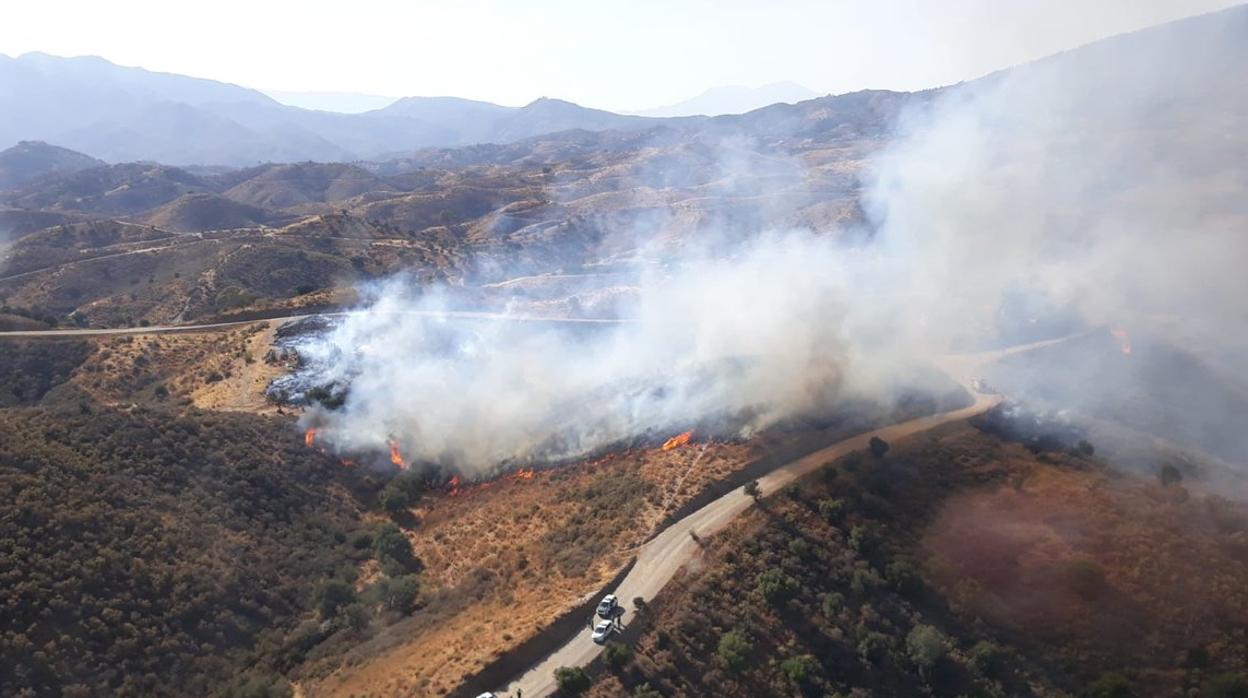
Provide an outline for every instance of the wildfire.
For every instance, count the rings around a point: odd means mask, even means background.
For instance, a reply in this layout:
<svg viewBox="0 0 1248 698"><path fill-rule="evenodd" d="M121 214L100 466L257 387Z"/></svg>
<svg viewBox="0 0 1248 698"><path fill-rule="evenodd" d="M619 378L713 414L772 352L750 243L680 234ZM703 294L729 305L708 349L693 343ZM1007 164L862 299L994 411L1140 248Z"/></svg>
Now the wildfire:
<svg viewBox="0 0 1248 698"><path fill-rule="evenodd" d="M448 491L451 496L458 496L461 494L460 483L460 479L458 475L454 475L450 480L448 484Z"/></svg>
<svg viewBox="0 0 1248 698"><path fill-rule="evenodd" d="M530 480L534 478L536 474L534 470L530 469L521 469L509 475L510 478L516 480Z"/></svg>
<svg viewBox="0 0 1248 698"><path fill-rule="evenodd" d="M672 437L665 441L661 448L662 451L668 451L677 448L686 444L690 441L693 433L692 431L688 431Z"/></svg>
<svg viewBox="0 0 1248 698"><path fill-rule="evenodd" d="M311 448L314 446L317 432L317 428L308 428L306 432L304 438L306 447Z"/></svg>
<svg viewBox="0 0 1248 698"><path fill-rule="evenodd" d="M391 463L397 467L404 470L408 467L400 452L397 444L393 441L389 441L390 459Z"/></svg>
<svg viewBox="0 0 1248 698"><path fill-rule="evenodd" d="M1132 354L1132 347L1129 336L1126 330L1122 328L1114 328L1109 331L1119 342L1121 351L1124 355L1128 355Z"/></svg>

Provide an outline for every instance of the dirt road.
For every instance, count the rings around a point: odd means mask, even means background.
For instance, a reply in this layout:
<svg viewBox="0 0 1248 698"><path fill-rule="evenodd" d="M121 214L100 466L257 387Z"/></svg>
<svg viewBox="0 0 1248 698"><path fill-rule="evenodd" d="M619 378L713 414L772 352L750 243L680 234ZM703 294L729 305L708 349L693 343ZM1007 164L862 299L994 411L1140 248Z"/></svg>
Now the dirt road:
<svg viewBox="0 0 1248 698"><path fill-rule="evenodd" d="M121 328L26 330L0 332L0 339L48 337L70 337L163 334L206 331L242 326L260 322L281 321L294 321L314 316L312 314L294 314L268 319L255 319L192 325L169 325ZM569 318L522 315L477 311L428 311L413 310L400 312L403 314L437 318L563 324L613 325L627 323L629 320L598 318ZM339 317L369 311L344 311L339 312L315 313L322 316Z"/></svg>
<svg viewBox="0 0 1248 698"><path fill-rule="evenodd" d="M773 493L830 461L856 450L864 450L872 436L878 436L886 441L894 441L925 432L940 426L985 412L1000 402L1002 396L979 393L971 388L972 380L984 365L1005 356L1065 341L1069 336L980 354L948 356L938 362L941 368L966 388L974 398L974 404L964 408L911 420L854 436L786 464L758 480L762 495ZM688 516L674 523L640 549L636 564L614 592L632 615L632 601L636 596L649 600L655 597L682 566L694 559L698 552L698 545L689 534L705 537L715 534L754 503L740 488L709 503ZM506 687L505 695L514 696L519 689L526 698L539 698L555 692L554 670L559 667L584 666L605 649L591 640L587 622L586 628Z"/></svg>

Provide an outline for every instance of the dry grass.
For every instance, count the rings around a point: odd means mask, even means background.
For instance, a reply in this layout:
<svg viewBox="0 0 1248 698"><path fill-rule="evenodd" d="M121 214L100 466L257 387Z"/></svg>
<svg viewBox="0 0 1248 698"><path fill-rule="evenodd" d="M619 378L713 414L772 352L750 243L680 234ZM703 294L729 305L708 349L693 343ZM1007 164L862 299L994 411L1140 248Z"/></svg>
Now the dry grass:
<svg viewBox="0 0 1248 698"><path fill-rule="evenodd" d="M273 329L268 322L253 325L217 332L159 335L138 335L95 340L95 351L75 372L69 381L99 401L108 404L123 404L146 401L181 401L205 409L269 413L276 409L264 400L263 392L269 380L283 370L262 360L271 343Z"/></svg>
<svg viewBox="0 0 1248 698"><path fill-rule="evenodd" d="M751 459L748 445L695 443L674 450L636 449L553 470L536 472L530 480L512 477L464 488L458 496L440 494L427 497L414 513L421 522L411 533L414 548L424 563L425 597L436 598L450 594L470 594L474 597L444 621L358 665L344 667L320 682L303 685L308 696L442 695L454 689L465 677L529 637L586 595L597 591L616 573L664 515L688 501L708 483L744 466Z"/></svg>

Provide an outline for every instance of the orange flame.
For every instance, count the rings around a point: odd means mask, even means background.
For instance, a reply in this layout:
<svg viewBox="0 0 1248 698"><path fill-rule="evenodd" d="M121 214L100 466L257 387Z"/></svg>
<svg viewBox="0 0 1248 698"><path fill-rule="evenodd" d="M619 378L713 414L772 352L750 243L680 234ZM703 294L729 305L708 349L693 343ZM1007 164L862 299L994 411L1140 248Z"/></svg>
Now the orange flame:
<svg viewBox="0 0 1248 698"><path fill-rule="evenodd" d="M693 433L692 431L687 431L685 432L670 438L662 445L661 450L664 451L668 451L677 448L686 444L690 441Z"/></svg>
<svg viewBox="0 0 1248 698"><path fill-rule="evenodd" d="M308 428L306 432L304 438L306 447L310 448L314 446L317 432L317 428Z"/></svg>
<svg viewBox="0 0 1248 698"><path fill-rule="evenodd" d="M1132 352L1132 347L1129 336L1126 330L1122 328L1114 328L1109 331L1119 341L1121 352L1125 355L1130 355Z"/></svg>
<svg viewBox="0 0 1248 698"><path fill-rule="evenodd" d="M534 470L530 469L521 469L511 474L509 477L515 480L529 480L534 478L536 474Z"/></svg>
<svg viewBox="0 0 1248 698"><path fill-rule="evenodd" d="M459 484L460 480L458 475L454 475L448 483L448 488L450 496L458 496L461 492Z"/></svg>
<svg viewBox="0 0 1248 698"><path fill-rule="evenodd" d="M397 444L393 441L389 441L390 459L391 463L397 467L406 470L407 468L407 464L400 452Z"/></svg>

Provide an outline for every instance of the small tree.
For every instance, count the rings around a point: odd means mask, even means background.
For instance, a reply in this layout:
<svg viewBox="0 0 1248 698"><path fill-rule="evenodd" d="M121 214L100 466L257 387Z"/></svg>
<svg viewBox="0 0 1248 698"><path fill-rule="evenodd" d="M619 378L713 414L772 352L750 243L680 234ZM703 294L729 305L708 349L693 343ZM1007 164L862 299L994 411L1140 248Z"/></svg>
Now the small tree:
<svg viewBox="0 0 1248 698"><path fill-rule="evenodd" d="M840 522L844 514L845 504L843 500L839 499L824 498L818 501L818 509L821 515L827 522L835 524Z"/></svg>
<svg viewBox="0 0 1248 698"><path fill-rule="evenodd" d="M332 618L341 607L351 603L355 600L355 590L351 585L339 580L329 580L322 585L318 593L317 606L318 611L323 618Z"/></svg>
<svg viewBox="0 0 1248 698"><path fill-rule="evenodd" d="M890 447L888 443L877 436L872 436L869 442L869 449L874 457L881 458L887 453Z"/></svg>
<svg viewBox="0 0 1248 698"><path fill-rule="evenodd" d="M410 502L408 494L391 483L384 488L380 497L380 502L384 510L390 515L396 516L408 510Z"/></svg>
<svg viewBox="0 0 1248 698"><path fill-rule="evenodd" d="M730 671L739 671L745 667L753 650L753 644L742 632L734 630L726 633L721 637L717 647L717 656Z"/></svg>
<svg viewBox="0 0 1248 698"><path fill-rule="evenodd" d="M418 571L420 564L413 554L408 540L396 526L388 523L378 534L374 540L374 551L376 559L380 562L386 574L392 576L397 576L410 572Z"/></svg>
<svg viewBox="0 0 1248 698"><path fill-rule="evenodd" d="M756 500L758 500L761 494L759 484L757 480L751 480L744 485L743 490L746 495Z"/></svg>
<svg viewBox="0 0 1248 698"><path fill-rule="evenodd" d="M554 675L559 691L568 695L580 695L590 688L592 684L590 678L582 667L560 667L555 669Z"/></svg>
<svg viewBox="0 0 1248 698"><path fill-rule="evenodd" d="M662 698L662 695L656 690L650 687L650 683L644 683L638 686L637 686L633 693L633 698Z"/></svg>
<svg viewBox="0 0 1248 698"><path fill-rule="evenodd" d="M781 671L788 680L795 685L799 685L806 681L818 668L818 664L812 656L808 655L802 655L785 659L781 664Z"/></svg>
<svg viewBox="0 0 1248 698"><path fill-rule="evenodd" d="M632 649L627 645L618 643L614 643L607 646L604 652L604 655L608 665L611 669L617 671L623 668L633 657Z"/></svg>
<svg viewBox="0 0 1248 698"><path fill-rule="evenodd" d="M781 605L796 595L801 585L797 580L785 573L782 569L773 567L766 570L757 577L757 583L759 590L767 601L774 605Z"/></svg>
<svg viewBox="0 0 1248 698"><path fill-rule="evenodd" d="M1005 658L1004 653L998 645L986 640L981 640L974 645L969 654L971 666L981 674L990 678L996 677L1003 667Z"/></svg>
<svg viewBox="0 0 1248 698"><path fill-rule="evenodd" d="M926 678L934 667L947 656L950 649L950 643L947 637L936 628L926 625L915 625L907 636L906 641L907 654L919 670L920 674Z"/></svg>
<svg viewBox="0 0 1248 698"><path fill-rule="evenodd" d="M888 650L888 638L879 632L873 631L867 631L860 639L857 645L857 651L860 658L864 661L874 664L876 664L883 660Z"/></svg>
<svg viewBox="0 0 1248 698"><path fill-rule="evenodd" d="M1163 486L1167 486L1181 482L1183 478L1180 470L1171 464L1164 464L1160 470L1158 476L1159 480Z"/></svg>
<svg viewBox="0 0 1248 698"><path fill-rule="evenodd" d="M415 609L417 597L419 593L419 581L415 575L403 575L392 578L384 578L378 581L375 588L376 598L385 608L405 614L409 614Z"/></svg>

